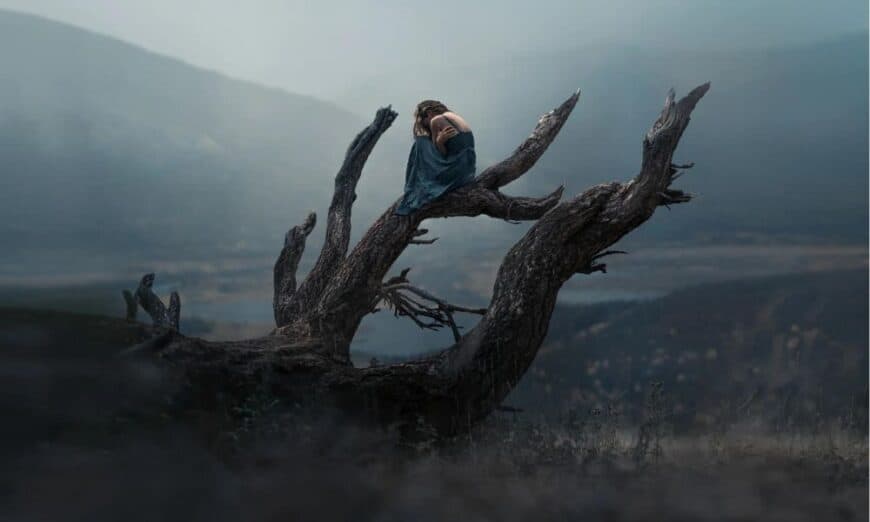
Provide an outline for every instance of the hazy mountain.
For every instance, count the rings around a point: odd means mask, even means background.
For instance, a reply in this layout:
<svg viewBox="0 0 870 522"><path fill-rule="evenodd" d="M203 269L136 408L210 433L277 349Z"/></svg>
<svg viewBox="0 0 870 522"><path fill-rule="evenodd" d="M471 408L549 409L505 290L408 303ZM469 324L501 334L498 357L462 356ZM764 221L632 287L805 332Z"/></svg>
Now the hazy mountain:
<svg viewBox="0 0 870 522"><path fill-rule="evenodd" d="M707 423L709 417L755 412L776 417L783 422L813 422L816 417L832 418L866 406L866 398L868 353L867 346L867 270L851 270L760 278L699 285L648 301L615 302L593 305L558 305L553 312L547 337L533 365L507 400L507 404L524 409L530 417L573 410L583 414L587 409L617 403L629 418L638 414L650 382L662 382L681 424ZM0 287L0 359L8 369L25 358L48 366L74 360L79 364L106 357L132 343L131 326L122 319L123 309L117 284L27 292ZM403 339L380 339L380 344L363 344L352 353L357 364L365 367L374 353L384 363L404 359L389 356L389 343L402 343ZM214 336L227 326L242 334L244 325L226 325L183 314L182 329L185 334ZM23 380L31 374L12 376Z"/></svg>
<svg viewBox="0 0 870 522"><path fill-rule="evenodd" d="M651 382L663 382L683 422L703 422L714 412L745 414L748 407L788 422L849 414L849 409L866 409L866 402L868 353L867 346L867 270L798 274L694 286L648 302L557 307L551 319L549 334L534 364L508 402L535 412L542 407L551 412L594 407L613 401L639 408Z"/></svg>
<svg viewBox="0 0 870 522"><path fill-rule="evenodd" d="M675 159L698 163L678 185L701 196L698 202L662 212L619 245L637 253L636 243L671 244L684 241L727 246L748 239L766 244L799 240L862 243L867 241L867 33L792 48L717 51L603 46L508 55L496 60L373 71L372 81L352 85L336 101L354 114L327 102L235 80L139 49L119 41L35 17L0 11L0 242L0 274L5 282L25 276L41 285L123 279L133 285L143 270L158 271L160 283L182 292L188 310L212 320L271 321L271 267L285 231L311 208L324 212L345 147L377 107L392 103L401 116L373 153L357 191L353 235L358 238L373 218L401 193L413 105L422 98L439 97L465 115L475 129L480 167L509 153L528 133L536 118L579 87L584 91L574 115L532 173L507 188L511 193L542 194L565 182L569 195L601 181L630 178L638 169L642 136L657 115L669 86L681 93L708 79L714 87L698 108ZM486 219L427 222L438 244L408 250L395 267L413 266L415 281L459 302L485 301L499 260L527 226ZM713 261L686 266L695 276L735 264L732 258L712 252ZM302 274L314 259L323 236L315 232L301 265ZM393 333L400 328L377 317L363 325ZM637 279L613 282L621 292L636 287ZM222 309L194 308L217 298ZM408 327L406 338L421 338ZM644 262L633 253L631 264Z"/></svg>
<svg viewBox="0 0 870 522"><path fill-rule="evenodd" d="M531 52L482 63L455 64L445 67L429 64L379 74L366 84L354 87L336 100L346 107L372 107L387 100L408 110L420 99L435 96L465 115L475 129L481 164L502 158L525 137L540 114L562 101L576 88L583 90L580 102L560 136L533 172L510 188L514 192L542 193L565 181L571 194L595 183L634 176L639 166L642 136L658 114L668 88L675 86L678 96L704 81L712 81L712 89L695 112L676 159L695 162L697 167L680 180L679 186L702 196L697 204L681 207L672 219L658 218L633 235L633 239L713 239L747 233L785 237L804 236L866 242L868 175L868 72L867 33L794 47L720 51L696 50L675 38L674 48L584 47L557 53Z"/></svg>
<svg viewBox="0 0 870 522"><path fill-rule="evenodd" d="M78 252L93 258L116 250L133 259L140 253L168 258L187 258L196 253L223 253L268 240L277 246L289 225L302 217L306 209L328 203L332 179L348 143L364 123L359 117L326 102L236 80L151 53L116 40L32 16L0 11L0 185L0 235L6 259L31 259L42 256L57 265L59 252L74 258Z"/></svg>

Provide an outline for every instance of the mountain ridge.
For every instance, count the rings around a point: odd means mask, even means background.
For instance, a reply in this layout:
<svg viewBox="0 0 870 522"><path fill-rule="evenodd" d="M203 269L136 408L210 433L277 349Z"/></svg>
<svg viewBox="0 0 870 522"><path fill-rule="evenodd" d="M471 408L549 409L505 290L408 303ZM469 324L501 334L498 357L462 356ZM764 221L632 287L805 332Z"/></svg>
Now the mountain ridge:
<svg viewBox="0 0 870 522"><path fill-rule="evenodd" d="M82 264L92 257L115 255L116 263L138 258L159 256L168 249L180 249L198 256L214 255L214 251L244 251L253 245L278 244L289 226L313 207L328 206L332 178L347 145L365 121L331 102L239 80L152 52L114 38L32 16L0 11L0 57L5 65L0 74L0 156L4 164L4 190L0 192L0 238L9 245L9 262L21 265L43 260L64 251L77 251Z"/></svg>
<svg viewBox="0 0 870 522"><path fill-rule="evenodd" d="M146 46L130 42L121 38L67 22L32 13L14 10L0 7L0 18L18 18L28 21L64 29L76 34L84 33L93 38L122 46L134 51L147 54L158 60L175 62L187 69L193 69L201 73L212 75L222 79L240 83L263 90L275 91L279 94L287 95L329 105L341 111L363 117L327 98L322 98L308 94L295 92L285 87L262 82L232 75L217 69L190 62L184 59L159 52L151 49Z"/></svg>

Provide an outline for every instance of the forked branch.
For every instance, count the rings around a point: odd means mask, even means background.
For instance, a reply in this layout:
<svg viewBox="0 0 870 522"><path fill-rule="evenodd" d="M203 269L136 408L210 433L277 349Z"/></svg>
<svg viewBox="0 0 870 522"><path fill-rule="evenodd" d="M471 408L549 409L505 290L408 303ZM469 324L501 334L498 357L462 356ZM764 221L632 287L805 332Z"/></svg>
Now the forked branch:
<svg viewBox="0 0 870 522"><path fill-rule="evenodd" d="M687 165L675 164L672 157L696 105L710 87L705 83L678 101L672 92L667 96L663 110L644 138L640 172L630 181L599 184L561 203L562 188L543 198L509 197L497 189L523 175L548 148L577 102L577 92L555 110L542 117L531 136L506 159L483 172L474 183L451 192L406 217L393 214L398 201L379 217L347 256L352 196L364 161L379 136L396 115L383 108L373 123L354 140L338 177L327 227L328 240L313 271L294 293L295 271L305 238L314 224L313 214L287 241L276 269L276 304L287 294L291 302L277 319L280 327L267 337L237 342L212 343L171 333L160 345L159 357L184 367L188 378L198 383L197 394L210 406L229 389L238 394L265 386L290 405L309 396L320 407L326 398L347 412L360 413L412 432L421 420L445 434L461 432L498 407L530 366L543 342L560 287L575 274L605 271L601 258L621 252L607 249L652 216L659 206L687 202L691 196L670 186ZM536 221L502 259L487 309L475 309L453 305L407 282L407 271L384 282L385 275L406 247L422 235L421 222L427 218L480 215ZM450 326L457 342L434 355L402 364L354 369L348 357L349 346L362 318L382 302L426 328ZM152 276L141 283L134 300L157 321L171 322L170 314L151 291ZM483 314L479 323L462 336L452 316L457 312ZM128 316L136 311L128 298Z"/></svg>
<svg viewBox="0 0 870 522"><path fill-rule="evenodd" d="M381 289L380 284L388 271L407 246L415 241L419 225L424 219L483 215L510 220L537 220L557 205L563 193L563 186L543 197L512 197L499 192L498 188L520 177L532 167L553 141L575 106L579 96L579 90L558 107L541 117L531 134L508 158L487 169L472 183L448 193L407 216L395 215L398 199L369 229L325 286L317 304L296 319L308 325L329 325L330 332L315 329L316 335L330 335L333 339L334 357L348 359L349 345L362 319L369 311L369 304L376 298ZM289 329L298 332L298 325Z"/></svg>
<svg viewBox="0 0 870 522"><path fill-rule="evenodd" d="M672 156L696 104L710 87L705 83L676 103L672 92L666 100L665 107L644 140L644 156L640 173L628 183L612 183L594 186L575 198L559 204L540 218L506 255L498 271L490 304L481 322L453 345L435 356L409 363L358 370L364 374L357 383L368 392L386 402L399 400L393 393L407 393L422 381L429 392L425 403L430 409L446 408L452 415L437 416L442 431L453 434L497 408L529 367L543 341L559 289L574 273L591 271L598 259L617 252L606 249L649 218L662 202L661 192L667 189L673 180Z"/></svg>
<svg viewBox="0 0 870 522"><path fill-rule="evenodd" d="M436 330L446 326L450 327L456 341L460 339L459 326L455 323L454 314L458 312L481 315L486 313L486 308L474 308L451 304L418 287L411 285L406 276L410 269L404 269L400 275L392 278L383 284L377 298L378 302L384 302L393 311L396 316L409 317L419 328Z"/></svg>
<svg viewBox="0 0 870 522"><path fill-rule="evenodd" d="M301 257L304 251L306 240L316 225L316 214L311 212L303 223L290 229L285 236L284 246L274 266L274 275L273 308L276 324L284 324L290 316L290 301L296 290L296 274Z"/></svg>
<svg viewBox="0 0 870 522"><path fill-rule="evenodd" d="M333 196L328 213L324 244L314 266L298 289L286 287L275 288L275 315L277 327L283 326L292 320L301 310L311 307L321 294L325 285L330 281L345 257L350 242L352 205L356 198L355 190L365 164L371 152L382 134L391 126L397 115L388 105L378 110L372 122L356 136L348 148L342 165L336 176Z"/></svg>
<svg viewBox="0 0 870 522"><path fill-rule="evenodd" d="M160 328L164 327L174 330L178 330L180 319L180 312L181 306L179 294L173 291L170 296L170 303L168 309L157 295L153 292L152 287L156 276L152 273L143 275L135 292L126 290L122 292L126 305L126 319L132 321L136 319L137 311L140 306L152 319L153 326Z"/></svg>

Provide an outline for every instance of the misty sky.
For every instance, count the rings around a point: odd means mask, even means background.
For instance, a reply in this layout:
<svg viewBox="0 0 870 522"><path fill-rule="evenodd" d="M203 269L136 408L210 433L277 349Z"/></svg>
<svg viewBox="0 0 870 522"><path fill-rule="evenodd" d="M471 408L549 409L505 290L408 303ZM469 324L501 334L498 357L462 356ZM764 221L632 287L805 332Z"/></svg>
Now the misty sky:
<svg viewBox="0 0 870 522"><path fill-rule="evenodd" d="M817 40L868 28L867 0L633 0L543 0L532 3L526 0L413 2L393 0L364 1L220 0L155 0L131 2L112 0L0 0L0 7L28 12L111 35L154 51L235 76L297 92L328 97L343 91L345 84L357 84L383 71L426 60L436 66L531 50L577 48L591 44L632 44L726 49L737 47L770 47Z"/></svg>
<svg viewBox="0 0 870 522"><path fill-rule="evenodd" d="M370 161L354 212L356 236L399 194L410 136L408 110L420 96L439 96L474 121L481 163L508 154L540 113L576 87L584 88L584 100L559 140L537 166L538 175L512 185L515 194L538 196L565 182L570 194L607 179L625 179L638 165L640 141L670 85L680 94L704 80L714 81L714 94L703 102L679 156L703 165L680 185L703 196L698 204L660 217L627 240L632 255L613 260L607 278L574 278L561 295L576 302L654 297L686 284L787 272L866 267L866 43L868 0L526 0L417 2L377 0L351 2L271 0L146 0L0 0L0 8L40 15L235 77L335 102L359 117L325 104L215 77L116 43L24 17L7 16L2 49L8 81L0 83L0 111L22 112L38 124L7 118L8 143L28 144L5 149L4 164L20 166L20 189L7 199L4 234L17 239L0 264L0 284L50 285L111 281L107 313L117 310L118 280L135 281L145 271L159 272L160 293L180 289L189 317L249 321L260 327L271 322L271 270L277 245L291 223L313 207L324 215L339 154L376 105L393 102L405 120L383 139ZM440 221L430 224L438 248L409 251L397 266L414 266L415 282L459 303L485 305L499 262L523 230L498 220ZM379 314L364 325L370 347L384 334L396 345L430 349L450 339L422 335L410 321L397 327L389 314ZM182 212L129 212L152 201L175 202ZM323 236L312 239L301 269L310 268ZM858 244L830 246L831 230ZM69 145L70 156L52 155L56 143ZM680 248L659 245L676 238L684 242ZM820 91L830 98L817 104Z"/></svg>

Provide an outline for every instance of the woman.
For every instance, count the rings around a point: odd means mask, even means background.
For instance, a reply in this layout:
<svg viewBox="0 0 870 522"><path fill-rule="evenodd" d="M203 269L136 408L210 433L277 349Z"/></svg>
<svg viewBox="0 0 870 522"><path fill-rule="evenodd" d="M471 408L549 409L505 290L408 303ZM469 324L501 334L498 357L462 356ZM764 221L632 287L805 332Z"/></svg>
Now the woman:
<svg viewBox="0 0 870 522"><path fill-rule="evenodd" d="M396 210L396 214L407 215L449 191L469 183L474 180L476 166L476 157L473 134L468 124L459 115L452 112L442 103L436 100L426 100L418 104L415 111L413 128L414 140L408 160L403 198Z"/></svg>

